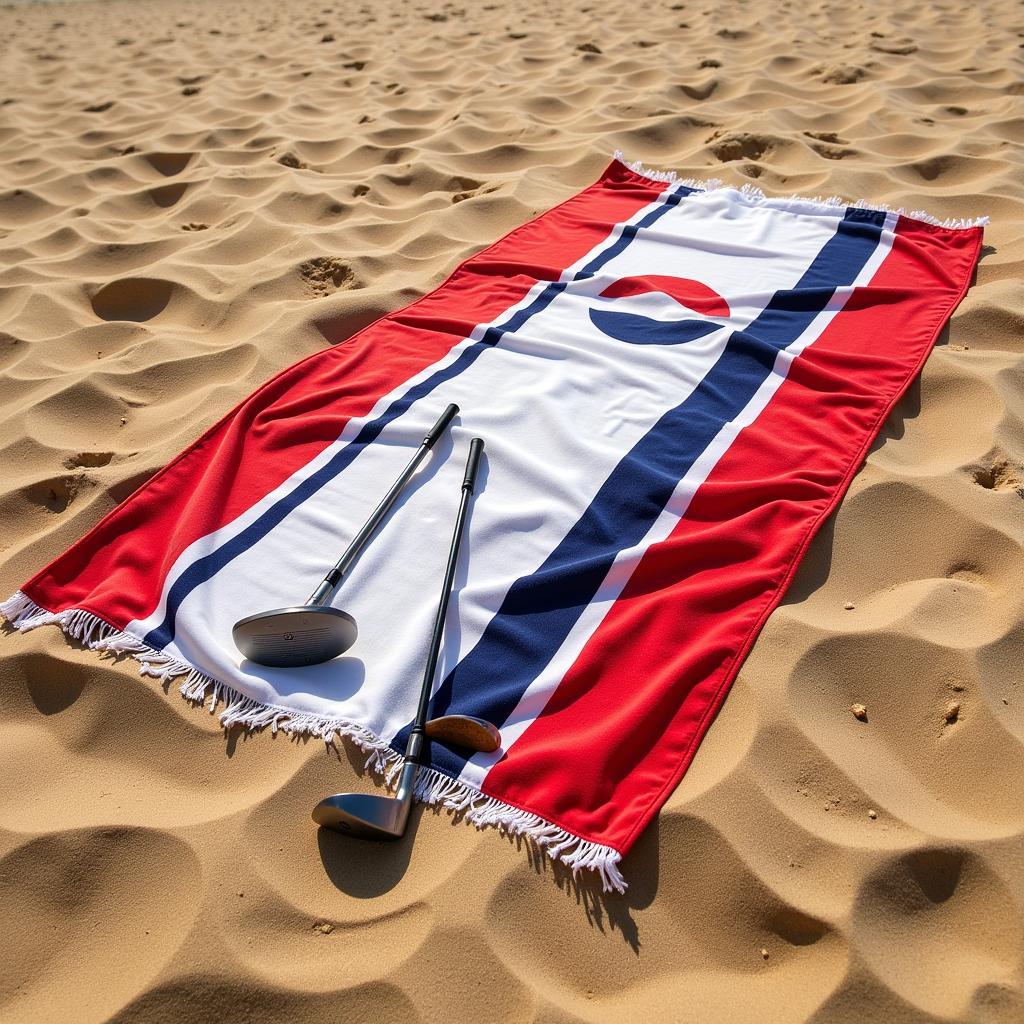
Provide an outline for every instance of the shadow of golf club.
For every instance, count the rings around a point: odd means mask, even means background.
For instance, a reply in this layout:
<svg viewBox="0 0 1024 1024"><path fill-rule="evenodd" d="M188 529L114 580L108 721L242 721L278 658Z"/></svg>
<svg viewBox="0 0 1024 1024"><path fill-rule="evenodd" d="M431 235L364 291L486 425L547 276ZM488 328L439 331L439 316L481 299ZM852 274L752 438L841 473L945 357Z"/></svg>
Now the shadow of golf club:
<svg viewBox="0 0 1024 1024"><path fill-rule="evenodd" d="M411 810L405 833L400 839L376 841L350 837L322 827L317 829L317 843L322 864L329 879L338 890L358 899L372 899L392 890L405 876L411 857L413 843L424 808L415 803Z"/></svg>
<svg viewBox="0 0 1024 1024"><path fill-rule="evenodd" d="M491 839L503 838L524 857L535 875L549 880L577 905L589 925L606 935L618 932L634 952L639 954L641 944L638 924L633 915L653 902L658 886L659 860L659 826L655 818L632 848L625 866L629 887L625 894L604 891L599 876L588 869L575 874L563 864L552 861L536 843L525 838L495 833ZM405 834L399 840L371 841L349 837L324 828L317 830L317 843L322 864L329 879L338 890L358 899L374 899L393 889L404 878L410 862L415 838L424 814L430 813L439 818L448 816L451 827L466 828L459 814L452 816L442 808L414 804Z"/></svg>

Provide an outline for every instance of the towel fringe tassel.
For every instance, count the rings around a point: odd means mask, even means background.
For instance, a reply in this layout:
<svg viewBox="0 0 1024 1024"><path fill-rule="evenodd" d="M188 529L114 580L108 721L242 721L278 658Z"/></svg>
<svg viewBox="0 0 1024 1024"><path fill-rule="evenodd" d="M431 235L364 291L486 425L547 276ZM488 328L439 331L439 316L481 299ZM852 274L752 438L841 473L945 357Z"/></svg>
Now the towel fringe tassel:
<svg viewBox="0 0 1024 1024"><path fill-rule="evenodd" d="M839 196L802 196L794 195L770 197L759 187L748 183L738 187L728 185L721 179L714 178L706 179L680 178L676 171L647 168L640 161L628 162L621 151L615 151L613 158L635 173L652 181L676 184L702 191L709 192L721 189L733 189L754 203L780 202L797 202L825 208L842 208L851 207L895 214L940 227L960 230L983 226L989 223L989 217L939 219L923 210L910 211L864 200L849 201Z"/></svg>
<svg viewBox="0 0 1024 1024"><path fill-rule="evenodd" d="M330 745L337 736L347 738L368 756L365 767L392 786L406 760L367 728L347 720L294 712L250 698L183 661L150 648L136 638L81 608L49 613L20 591L0 605L0 614L19 631L26 632L47 624L58 624L67 635L94 650L130 655L140 662L140 673L165 681L184 677L179 688L183 697L193 703L207 703L211 715L223 704L219 719L225 729L238 725L252 731L269 727L272 733L317 736ZM598 873L605 891L625 892L626 884L618 866L622 854L613 848L579 837L530 812L511 806L433 768L420 768L414 788L414 798L427 805L438 805L465 818L478 828L495 827L509 836L526 838L549 857L571 869L574 875L584 868Z"/></svg>

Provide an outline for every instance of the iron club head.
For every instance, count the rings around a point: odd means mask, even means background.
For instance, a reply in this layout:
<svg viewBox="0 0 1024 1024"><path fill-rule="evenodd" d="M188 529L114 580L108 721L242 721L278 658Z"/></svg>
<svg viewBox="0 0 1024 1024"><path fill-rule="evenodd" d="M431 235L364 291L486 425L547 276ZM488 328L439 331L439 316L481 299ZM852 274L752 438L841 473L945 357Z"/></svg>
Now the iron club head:
<svg viewBox="0 0 1024 1024"><path fill-rule="evenodd" d="M308 666L331 660L350 648L356 639L358 631L354 618L344 611L323 605L305 605L275 609L251 615L238 621L232 631L234 642L245 657L259 664L276 667Z"/></svg>
<svg viewBox="0 0 1024 1024"><path fill-rule="evenodd" d="M342 793L329 796L318 803L312 813L313 820L320 826L361 839L376 840L398 839L404 834L412 802L413 790L419 765L409 761L403 766L398 788L393 797L359 793Z"/></svg>
<svg viewBox="0 0 1024 1024"><path fill-rule="evenodd" d="M408 760L403 767L397 791L393 797L359 793L342 793L329 796L318 803L312 813L313 820L319 825L356 838L375 840L396 839L404 834L412 801L413 790L419 766ZM453 715L432 720L426 727L427 735L434 739L485 752L493 751L500 746L500 734L495 726L485 720L469 716Z"/></svg>

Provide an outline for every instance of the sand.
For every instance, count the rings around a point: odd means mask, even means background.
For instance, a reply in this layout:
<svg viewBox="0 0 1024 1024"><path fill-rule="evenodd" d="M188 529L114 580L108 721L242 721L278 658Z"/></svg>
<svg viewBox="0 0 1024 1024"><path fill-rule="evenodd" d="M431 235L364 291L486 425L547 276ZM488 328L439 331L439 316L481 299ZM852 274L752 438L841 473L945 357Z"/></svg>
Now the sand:
<svg viewBox="0 0 1024 1024"><path fill-rule="evenodd" d="M613 3L297 2L207 3L182 1L4 7L0 12L0 589L5 597L274 371L330 344L438 284L458 261L594 180L615 148L647 164L784 193L846 195L958 217L992 216L977 281L758 641L686 779L622 866L632 886L624 897L606 897L501 839L428 811L414 814L415 841L383 848L314 833L307 813L324 793L373 783L317 742L222 734L214 720L120 663L68 645L55 628L0 638L0 1018L6 1023L127 1021L764 1022L1024 1020L1024 572L1024 157L1023 14L1015 3Z"/></svg>

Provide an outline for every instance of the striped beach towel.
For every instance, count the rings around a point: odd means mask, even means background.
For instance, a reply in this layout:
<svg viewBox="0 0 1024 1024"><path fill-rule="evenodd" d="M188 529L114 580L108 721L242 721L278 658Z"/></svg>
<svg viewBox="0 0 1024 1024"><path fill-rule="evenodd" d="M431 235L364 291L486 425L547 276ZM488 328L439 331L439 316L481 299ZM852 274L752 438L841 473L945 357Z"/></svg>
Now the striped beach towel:
<svg viewBox="0 0 1024 1024"><path fill-rule="evenodd" d="M615 159L594 184L465 261L433 292L276 375L5 602L2 613L22 630L53 622L94 648L132 653L150 676L180 677L182 694L219 710L224 724L354 739L384 776L400 766L415 705L469 437L482 436L488 447L449 613L431 714L476 714L500 726L503 746L489 755L433 743L415 795L463 811L463 818L530 838L569 867L596 869L607 887L625 887L619 861L680 780L761 627L779 601L816 529L836 506L888 413L913 379L970 281L982 239L981 223L938 223L933 218L833 200L765 197L759 190L686 182ZM246 614L299 603L312 591L449 402L462 410L334 598L360 625L356 646L333 662L302 668L267 668L245 661L232 642L232 623Z"/></svg>

